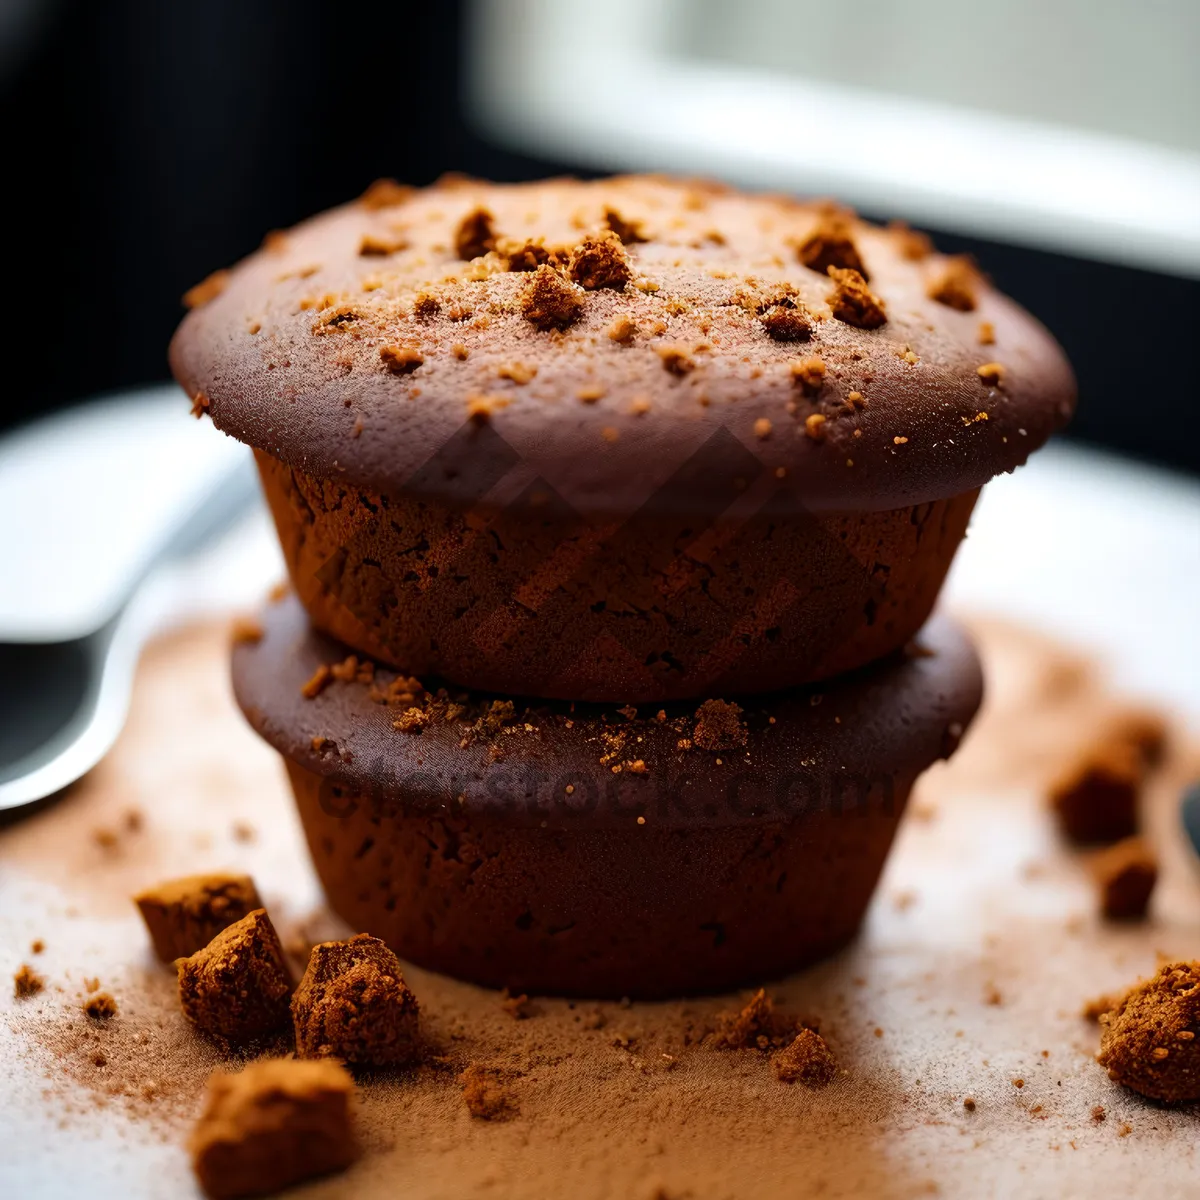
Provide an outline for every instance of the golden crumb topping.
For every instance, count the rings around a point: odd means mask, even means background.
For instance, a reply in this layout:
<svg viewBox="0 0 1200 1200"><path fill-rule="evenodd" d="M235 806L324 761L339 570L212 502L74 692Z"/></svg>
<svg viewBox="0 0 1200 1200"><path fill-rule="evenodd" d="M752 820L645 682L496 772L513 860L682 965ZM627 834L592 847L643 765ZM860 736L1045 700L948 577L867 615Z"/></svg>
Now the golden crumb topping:
<svg viewBox="0 0 1200 1200"><path fill-rule="evenodd" d="M521 297L521 309L526 320L542 331L566 329L579 319L583 310L582 291L566 281L549 266L541 265L534 272Z"/></svg>
<svg viewBox="0 0 1200 1200"><path fill-rule="evenodd" d="M454 239L455 251L460 259L469 261L482 256L495 248L496 237L493 225L494 217L487 208L479 207L467 213L462 219L455 230Z"/></svg>
<svg viewBox="0 0 1200 1200"><path fill-rule="evenodd" d="M928 290L929 297L939 303L961 312L973 311L977 306L980 275L972 260L966 256L957 256L949 260L943 271L931 281Z"/></svg>
<svg viewBox="0 0 1200 1200"><path fill-rule="evenodd" d="M882 300L868 288L862 275L855 269L840 269L831 265L828 272L835 285L835 289L827 298L834 315L837 319L862 329L874 329L886 324L887 318Z"/></svg>

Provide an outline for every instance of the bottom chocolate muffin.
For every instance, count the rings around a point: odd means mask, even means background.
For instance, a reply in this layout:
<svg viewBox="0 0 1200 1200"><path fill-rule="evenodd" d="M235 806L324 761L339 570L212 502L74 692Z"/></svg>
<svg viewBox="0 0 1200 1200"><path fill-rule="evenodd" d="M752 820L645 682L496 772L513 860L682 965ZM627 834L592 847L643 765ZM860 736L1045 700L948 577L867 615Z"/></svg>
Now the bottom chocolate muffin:
<svg viewBox="0 0 1200 1200"><path fill-rule="evenodd" d="M290 596L264 612L262 638L235 646L232 671L237 699L254 728L284 756L316 868L332 907L355 928L376 935L409 961L480 983L529 992L645 998L724 989L789 972L844 945L860 925L914 780L929 764L952 753L982 699L979 661L963 632L943 617L930 621L905 653L829 683L748 699L634 708L520 700L436 688L346 655L345 647L311 630L300 604Z"/></svg>

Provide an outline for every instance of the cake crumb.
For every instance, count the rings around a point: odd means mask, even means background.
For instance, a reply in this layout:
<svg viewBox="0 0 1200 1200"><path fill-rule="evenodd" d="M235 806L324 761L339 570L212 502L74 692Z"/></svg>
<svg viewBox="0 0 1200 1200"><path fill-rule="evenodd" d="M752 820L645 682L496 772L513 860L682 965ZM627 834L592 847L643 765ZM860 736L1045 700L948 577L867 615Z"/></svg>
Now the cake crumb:
<svg viewBox="0 0 1200 1200"><path fill-rule="evenodd" d="M785 1083L799 1082L811 1088L821 1088L831 1082L837 1073L836 1061L824 1039L813 1030L806 1028L800 1030L788 1046L774 1057L773 1064L777 1077Z"/></svg>
<svg viewBox="0 0 1200 1200"><path fill-rule="evenodd" d="M419 320L425 322L429 321L436 317L441 311L441 302L436 296L428 292L422 291L417 294L413 302L413 315Z"/></svg>
<svg viewBox="0 0 1200 1200"><path fill-rule="evenodd" d="M513 995L506 988L501 994L501 1007L508 1015L517 1020L528 1019L531 1015L529 996L524 993Z"/></svg>
<svg viewBox="0 0 1200 1200"><path fill-rule="evenodd" d="M671 344L655 346L655 351L659 356L663 366L669 373L677 377L682 377L694 370L696 363L683 347Z"/></svg>
<svg viewBox="0 0 1200 1200"><path fill-rule="evenodd" d="M118 1011L118 1005L114 997L109 992L98 992L86 999L82 1007L87 1016L95 1021L107 1020L115 1016Z"/></svg>
<svg viewBox="0 0 1200 1200"><path fill-rule="evenodd" d="M36 955L43 953L45 949L45 943L43 939L38 938L33 940L30 945L30 952Z"/></svg>
<svg viewBox="0 0 1200 1200"><path fill-rule="evenodd" d="M869 330L878 328L886 323L887 318L883 303L867 286L863 276L856 270L831 266L828 272L835 285L835 289L827 298L834 315L838 320L856 327Z"/></svg>
<svg viewBox="0 0 1200 1200"><path fill-rule="evenodd" d="M790 371L793 381L800 385L805 392L812 393L818 392L823 385L826 375L826 366L823 360L818 357L809 357L793 362L790 366Z"/></svg>
<svg viewBox="0 0 1200 1200"><path fill-rule="evenodd" d="M201 390L195 393L192 398L191 415L197 419L201 419L208 412L210 405L210 400L206 393Z"/></svg>
<svg viewBox="0 0 1200 1200"><path fill-rule="evenodd" d="M930 255L933 251L932 241L927 234L913 229L904 221L895 220L889 223L888 228L898 252L903 259L910 261L921 261Z"/></svg>
<svg viewBox="0 0 1200 1200"><path fill-rule="evenodd" d="M607 328L607 335L612 341L622 344L627 344L632 340L638 330L636 325L626 314L618 314Z"/></svg>
<svg viewBox="0 0 1200 1200"><path fill-rule="evenodd" d="M374 703L396 707L411 705L426 693L420 680L415 677L398 675L383 687L373 685L368 693L368 698Z"/></svg>
<svg viewBox="0 0 1200 1200"><path fill-rule="evenodd" d="M467 396L466 413L467 419L477 425L487 424L497 412L508 406L510 402L508 396L474 393Z"/></svg>
<svg viewBox="0 0 1200 1200"><path fill-rule="evenodd" d="M977 367L977 375L985 385L993 387L1001 387L1006 372L1003 365L997 362L990 362Z"/></svg>
<svg viewBox="0 0 1200 1200"><path fill-rule="evenodd" d="M288 1020L292 983L279 938L265 910L260 907L216 935L202 950L176 961L180 1002L185 1017L202 1032L222 1043L242 1044L273 1033Z"/></svg>
<svg viewBox="0 0 1200 1200"><path fill-rule="evenodd" d="M356 1065L391 1066L410 1063L418 1056L419 1001L405 982L397 956L380 940L364 933L345 940L321 943L312 947L307 966L290 1004L299 1058L331 1056Z"/></svg>
<svg viewBox="0 0 1200 1200"><path fill-rule="evenodd" d="M301 695L307 699L316 699L332 680L332 673L329 664L321 664L314 671L307 681L301 687Z"/></svg>
<svg viewBox="0 0 1200 1200"><path fill-rule="evenodd" d="M243 615L235 617L231 624L231 639L234 645L248 644L252 645L261 642L264 632L262 624L255 618Z"/></svg>
<svg viewBox="0 0 1200 1200"><path fill-rule="evenodd" d="M516 1105L510 1090L505 1086L499 1071L471 1062L459 1077L464 1102L472 1118L488 1120L503 1120L515 1115Z"/></svg>
<svg viewBox="0 0 1200 1200"><path fill-rule="evenodd" d="M507 379L521 386L528 384L537 375L537 367L523 362L507 362L500 365L497 369L497 373L500 378Z"/></svg>
<svg viewBox="0 0 1200 1200"><path fill-rule="evenodd" d="M401 236L386 236L369 232L362 235L359 246L359 255L363 257L386 257L408 248L409 242Z"/></svg>
<svg viewBox="0 0 1200 1200"><path fill-rule="evenodd" d="M313 1062L285 1059L271 1059L253 1063L237 1074L215 1071L208 1080L205 1106L188 1143L194 1172L205 1193L214 1200L230 1200L276 1192L297 1183L347 1167L359 1156L352 1125L353 1081L344 1068L330 1061Z"/></svg>
<svg viewBox="0 0 1200 1200"><path fill-rule="evenodd" d="M419 732L428 724L429 717L425 710L414 706L407 709L392 722L393 728L399 731L412 733Z"/></svg>
<svg viewBox="0 0 1200 1200"><path fill-rule="evenodd" d="M627 220L615 209L609 207L604 210L604 217L607 228L626 246L645 242L649 240L643 232L641 222L634 220Z"/></svg>
<svg viewBox="0 0 1200 1200"><path fill-rule="evenodd" d="M585 238L573 251L568 266L568 273L572 280L587 290L611 289L621 290L633 277L621 240L611 232L598 237Z"/></svg>
<svg viewBox="0 0 1200 1200"><path fill-rule="evenodd" d="M994 324L990 321L980 321L978 329L978 343L981 345L993 345L995 342L995 331Z"/></svg>
<svg viewBox="0 0 1200 1200"><path fill-rule="evenodd" d="M521 297L521 308L525 319L543 332L566 329L579 319L584 308L581 290L566 281L550 267L541 265L533 274Z"/></svg>
<svg viewBox="0 0 1200 1200"><path fill-rule="evenodd" d="M812 319L806 311L792 300L785 298L764 308L759 315L759 319L766 333L774 340L780 342L804 342L811 339L813 331Z"/></svg>
<svg viewBox="0 0 1200 1200"><path fill-rule="evenodd" d="M727 750L746 745L749 731L741 720L743 709L735 703L717 699L710 699L703 702L695 713L696 723L692 736L695 745L707 750Z"/></svg>
<svg viewBox="0 0 1200 1200"><path fill-rule="evenodd" d="M760 440L767 440L771 435L773 426L769 418L761 417L755 420L753 428L755 436Z"/></svg>
<svg viewBox="0 0 1200 1200"><path fill-rule="evenodd" d="M1111 1011L1101 1015L1101 1047L1096 1059L1114 1081L1152 1099L1170 1103L1200 1099L1200 965L1200 961L1165 963L1151 979L1134 986Z"/></svg>
<svg viewBox="0 0 1200 1200"><path fill-rule="evenodd" d="M965 1110L969 1112L975 1112L977 1105L975 1099L969 1096L964 1098L962 1103Z"/></svg>
<svg viewBox="0 0 1200 1200"><path fill-rule="evenodd" d="M493 216L486 208L477 207L466 214L461 220L455 231L454 244L457 257L465 261L471 261L486 254L495 248L496 237L493 225Z"/></svg>
<svg viewBox="0 0 1200 1200"><path fill-rule="evenodd" d="M1158 878L1158 862L1148 844L1140 837L1134 836L1118 842L1099 853L1092 866L1099 890L1101 912L1108 920L1140 920L1145 918L1151 896Z"/></svg>
<svg viewBox="0 0 1200 1200"><path fill-rule="evenodd" d="M568 252L560 249L550 249L540 239L523 241L507 241L498 245L497 250L505 258L507 271L518 273L534 272L541 265L556 267L563 265L569 256Z"/></svg>
<svg viewBox="0 0 1200 1200"><path fill-rule="evenodd" d="M424 363L424 357L419 350L414 347L396 344L390 344L380 347L379 356L386 369L394 375L409 375Z"/></svg>
<svg viewBox="0 0 1200 1200"><path fill-rule="evenodd" d="M211 873L174 879L144 890L133 897L150 935L156 956L167 963L190 955L206 946L219 932L263 906L251 876L240 874Z"/></svg>
<svg viewBox="0 0 1200 1200"><path fill-rule="evenodd" d="M576 394L577 398L581 403L588 404L594 404L604 397L606 390L602 385L594 384L590 384L579 388Z"/></svg>
<svg viewBox="0 0 1200 1200"><path fill-rule="evenodd" d="M1091 1111L1091 1118L1093 1122L1098 1124L1106 1120L1107 1114L1104 1105L1096 1104Z"/></svg>
<svg viewBox="0 0 1200 1200"><path fill-rule="evenodd" d="M849 231L848 224L836 217L825 217L797 248L797 257L803 265L823 275L830 273L830 268L856 271L864 281L869 280L869 275Z"/></svg>
<svg viewBox="0 0 1200 1200"><path fill-rule="evenodd" d="M20 999L31 997L41 992L45 986L45 978L27 964L22 964L13 975L13 993L15 998Z"/></svg>
<svg viewBox="0 0 1200 1200"><path fill-rule="evenodd" d="M359 204L371 211L397 206L407 201L414 193L415 189L411 186L401 184L390 178L382 178L373 182L359 198Z"/></svg>
<svg viewBox="0 0 1200 1200"><path fill-rule="evenodd" d="M1063 835L1074 843L1113 843L1132 836L1137 832L1141 766L1136 751L1125 743L1105 743L1090 748L1053 783L1049 791L1049 801Z"/></svg>
<svg viewBox="0 0 1200 1200"><path fill-rule="evenodd" d="M102 826L97 828L92 831L92 839L96 845L105 850L110 850L115 849L119 842L119 838L116 832L110 828Z"/></svg>
<svg viewBox="0 0 1200 1200"><path fill-rule="evenodd" d="M968 256L957 256L950 259L940 275L930 282L927 293L932 300L961 312L973 311L977 306L977 295L980 282L979 271Z"/></svg>
<svg viewBox="0 0 1200 1200"><path fill-rule="evenodd" d="M344 659L337 663L330 664L330 673L333 680L345 683L369 684L373 682L375 671L374 663L368 659L360 660L356 654L350 654Z"/></svg>
<svg viewBox="0 0 1200 1200"><path fill-rule="evenodd" d="M806 436L815 441L823 441L826 435L826 417L822 414L814 413L807 416L805 420L805 430Z"/></svg>
<svg viewBox="0 0 1200 1200"><path fill-rule="evenodd" d="M203 280L186 291L183 296L182 301L185 307L190 310L202 307L218 297L227 288L232 276L228 269L221 269L212 273Z"/></svg>

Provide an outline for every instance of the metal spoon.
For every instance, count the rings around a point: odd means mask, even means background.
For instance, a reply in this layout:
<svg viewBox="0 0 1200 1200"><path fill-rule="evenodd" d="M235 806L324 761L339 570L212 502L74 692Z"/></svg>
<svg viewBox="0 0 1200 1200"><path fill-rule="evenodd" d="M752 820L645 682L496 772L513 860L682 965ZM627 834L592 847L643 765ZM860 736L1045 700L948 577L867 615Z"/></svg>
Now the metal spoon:
<svg viewBox="0 0 1200 1200"><path fill-rule="evenodd" d="M196 436L180 441L187 424L183 399L174 388L158 388L107 400L37 423L0 445L0 505L16 528L0 584L0 811L52 796L92 768L112 746L127 715L134 671L142 646L172 609L172 569L224 532L250 505L256 491L252 467L244 451L223 440Z"/></svg>

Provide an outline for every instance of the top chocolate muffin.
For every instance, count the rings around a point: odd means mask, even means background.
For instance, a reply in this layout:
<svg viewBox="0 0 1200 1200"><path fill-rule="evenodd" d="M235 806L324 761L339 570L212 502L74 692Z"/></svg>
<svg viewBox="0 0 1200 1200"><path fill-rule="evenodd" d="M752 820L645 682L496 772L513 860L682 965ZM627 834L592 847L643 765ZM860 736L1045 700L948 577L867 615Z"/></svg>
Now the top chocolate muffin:
<svg viewBox="0 0 1200 1200"><path fill-rule="evenodd" d="M901 646L927 619L984 481L1018 464L1068 418L1074 401L1073 375L1054 341L1029 315L995 292L968 261L939 256L911 229L871 227L840 208L661 179L628 177L590 182L559 180L511 186L453 178L421 191L377 183L360 201L268 238L258 254L198 286L170 353L177 378L218 427L253 446L296 592L318 630L403 671L509 695L634 703L769 691L819 680L876 660Z"/></svg>
<svg viewBox="0 0 1200 1200"><path fill-rule="evenodd" d="M700 512L727 501L713 474L743 478L755 463L786 480L790 495L809 511L876 511L958 495L1019 464L1069 417L1075 399L1071 370L1053 339L1027 313L995 291L969 261L937 255L924 237L904 227L876 228L837 207L648 176L586 182L566 179L507 186L454 177L422 191L380 182L356 202L269 237L258 253L200 285L170 351L175 375L218 427L296 469L388 494L453 499L467 470L490 478L504 461L520 461L529 480L541 479L579 512L623 516L649 507ZM676 477L702 446L704 470ZM465 437L464 425L486 424L496 436Z"/></svg>

